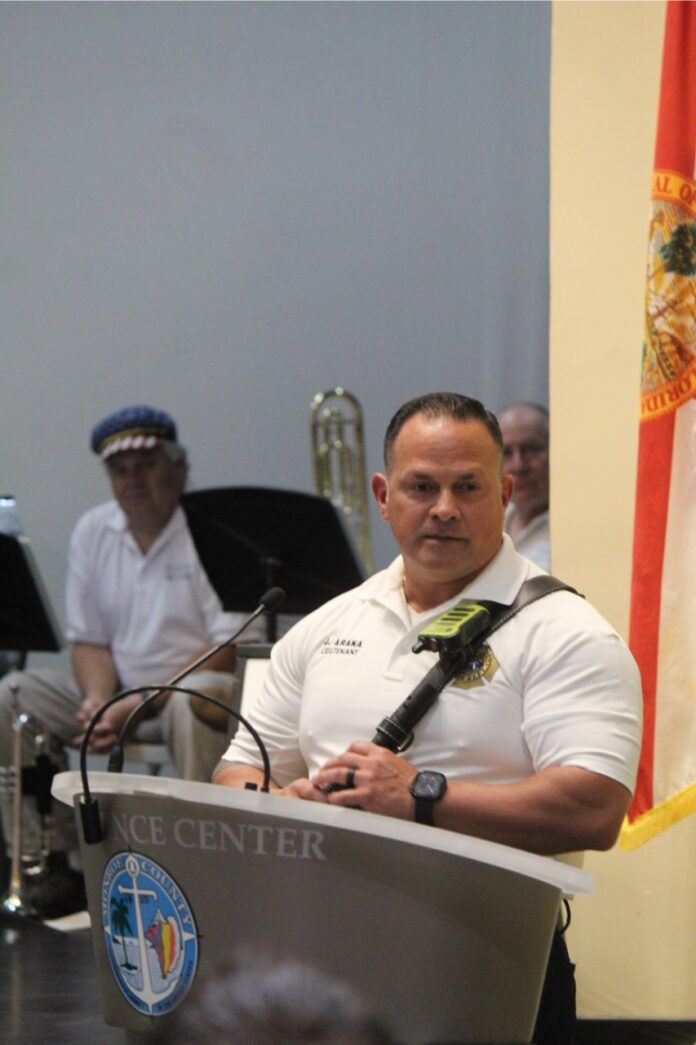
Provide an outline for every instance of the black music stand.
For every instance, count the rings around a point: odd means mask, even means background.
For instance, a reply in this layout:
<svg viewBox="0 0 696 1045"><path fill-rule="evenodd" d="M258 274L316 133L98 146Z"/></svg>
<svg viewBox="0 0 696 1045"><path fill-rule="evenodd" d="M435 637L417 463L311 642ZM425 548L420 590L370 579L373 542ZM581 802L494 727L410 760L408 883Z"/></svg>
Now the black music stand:
<svg viewBox="0 0 696 1045"><path fill-rule="evenodd" d="M25 654L31 652L58 652L62 647L61 630L37 568L28 538L0 534L0 650L15 650Z"/></svg>
<svg viewBox="0 0 696 1045"><path fill-rule="evenodd" d="M340 516L333 504L322 496L271 488L255 487L228 487L191 492L184 495L181 502L201 562L226 611L244 612L255 609L262 594L271 586L279 586L287 593L282 612L292 615L305 615L333 597L361 583L365 578L364 570L354 551ZM269 642L276 641L275 613L267 616L267 637Z"/></svg>

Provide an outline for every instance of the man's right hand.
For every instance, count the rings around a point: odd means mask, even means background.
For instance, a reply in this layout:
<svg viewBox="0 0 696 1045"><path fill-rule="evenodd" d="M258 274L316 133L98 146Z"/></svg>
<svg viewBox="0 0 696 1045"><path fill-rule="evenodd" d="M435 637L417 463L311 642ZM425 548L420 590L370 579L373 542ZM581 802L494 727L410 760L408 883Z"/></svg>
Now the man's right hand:
<svg viewBox="0 0 696 1045"><path fill-rule="evenodd" d="M117 740L121 729L131 711L139 704L139 698L137 694L122 700L111 706L101 717L94 729L90 738L89 751L94 752L108 751ZM106 702L87 697L83 701L76 715L77 720L85 729L71 741L75 747L80 747L84 739L86 727L99 709Z"/></svg>
<svg viewBox="0 0 696 1045"><path fill-rule="evenodd" d="M217 770L213 778L213 783L228 787L243 788L249 782L260 786L263 781L263 773L259 769L239 763L231 763ZM324 803L328 803L328 796L306 778L299 778L282 788L278 787L272 779L269 784L270 793L277 795Z"/></svg>
<svg viewBox="0 0 696 1045"><path fill-rule="evenodd" d="M326 804L330 801L328 794L317 787L308 778L298 778L275 793L288 797L298 798L307 801L311 801Z"/></svg>

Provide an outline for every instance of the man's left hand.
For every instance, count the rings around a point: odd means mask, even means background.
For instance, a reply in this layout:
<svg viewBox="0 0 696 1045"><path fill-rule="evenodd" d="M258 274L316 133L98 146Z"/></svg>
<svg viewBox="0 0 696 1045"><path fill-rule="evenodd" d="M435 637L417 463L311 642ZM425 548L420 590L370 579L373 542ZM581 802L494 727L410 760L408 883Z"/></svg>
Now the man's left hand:
<svg viewBox="0 0 696 1045"><path fill-rule="evenodd" d="M342 754L329 760L312 778L311 783L325 793L330 804L351 807L359 807L368 811L408 820L413 820L414 801L408 789L417 772L414 766L401 757L378 745L363 741L356 741ZM330 785L338 785L342 790L332 790Z"/></svg>

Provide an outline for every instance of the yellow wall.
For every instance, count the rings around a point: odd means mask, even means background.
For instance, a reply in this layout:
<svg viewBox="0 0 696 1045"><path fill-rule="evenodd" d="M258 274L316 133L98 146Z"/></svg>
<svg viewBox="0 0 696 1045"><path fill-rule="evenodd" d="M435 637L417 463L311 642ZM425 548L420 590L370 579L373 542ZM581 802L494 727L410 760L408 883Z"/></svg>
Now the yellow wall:
<svg viewBox="0 0 696 1045"><path fill-rule="evenodd" d="M625 637L628 632L629 595L643 299L647 246L650 182L655 136L665 3L661 2L594 3L556 2L553 6L552 54L550 395L552 426L552 530L554 573L582 590ZM575 901L570 946L578 966L579 1010L583 1017L696 1019L696 816L632 853L589 854L585 866L597 878L595 896Z"/></svg>

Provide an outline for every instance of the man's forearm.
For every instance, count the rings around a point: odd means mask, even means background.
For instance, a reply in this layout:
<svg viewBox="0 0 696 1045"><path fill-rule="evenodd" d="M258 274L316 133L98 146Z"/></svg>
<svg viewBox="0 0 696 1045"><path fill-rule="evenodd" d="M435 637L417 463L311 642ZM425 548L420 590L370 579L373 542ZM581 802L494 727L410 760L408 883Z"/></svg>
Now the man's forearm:
<svg viewBox="0 0 696 1045"><path fill-rule="evenodd" d="M606 850L613 845L630 800L630 793L620 784L608 778L574 767L553 767L518 783L506 785L491 785L468 782L453 782L435 812L436 825L545 855L586 849Z"/></svg>
<svg viewBox="0 0 696 1045"><path fill-rule="evenodd" d="M77 720L85 729L104 704L112 698L117 690L119 682L113 657L108 647L79 643L73 645L72 654L73 672L84 699L76 715ZM119 702L104 713L100 713L99 722L93 730L90 745L92 751L106 750L114 741L116 735L129 715L140 699L136 694ZM78 747L82 742L84 734L80 733L72 740Z"/></svg>
<svg viewBox="0 0 696 1045"><path fill-rule="evenodd" d="M236 788L243 788L247 782L254 783L261 785L264 778L263 772L255 767L239 763L230 763L217 769L213 776L213 783ZM277 785L270 781L270 791L278 790Z"/></svg>
<svg viewBox="0 0 696 1045"><path fill-rule="evenodd" d="M72 668L76 681L84 699L89 700L97 705L102 704L115 693L118 683L117 671L110 648L106 646L99 646L86 643L75 643L72 648Z"/></svg>

